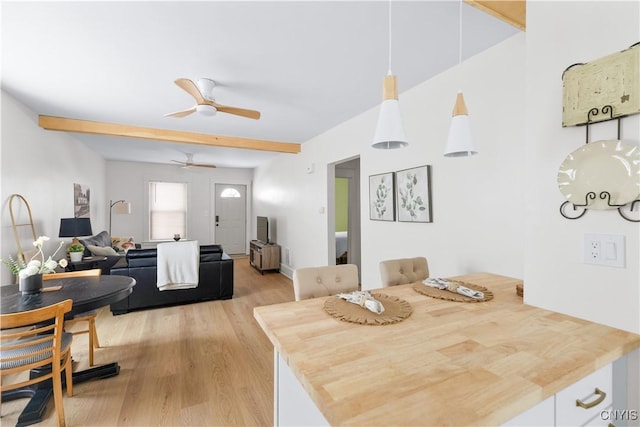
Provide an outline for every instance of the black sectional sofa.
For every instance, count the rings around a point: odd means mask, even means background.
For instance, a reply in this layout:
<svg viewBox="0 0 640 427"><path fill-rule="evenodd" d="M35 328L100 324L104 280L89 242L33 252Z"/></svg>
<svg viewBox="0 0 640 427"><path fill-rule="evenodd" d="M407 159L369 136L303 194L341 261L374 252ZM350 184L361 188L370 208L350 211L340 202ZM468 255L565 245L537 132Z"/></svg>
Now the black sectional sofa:
<svg viewBox="0 0 640 427"><path fill-rule="evenodd" d="M199 284L196 288L159 291L156 283L157 267L157 249L130 249L122 260L112 267L110 274L128 276L135 279L136 283L131 294L126 299L110 305L111 311L114 315L126 313L133 310L190 303L209 300L230 299L233 295L233 260L225 253L220 245L202 245L200 249Z"/></svg>

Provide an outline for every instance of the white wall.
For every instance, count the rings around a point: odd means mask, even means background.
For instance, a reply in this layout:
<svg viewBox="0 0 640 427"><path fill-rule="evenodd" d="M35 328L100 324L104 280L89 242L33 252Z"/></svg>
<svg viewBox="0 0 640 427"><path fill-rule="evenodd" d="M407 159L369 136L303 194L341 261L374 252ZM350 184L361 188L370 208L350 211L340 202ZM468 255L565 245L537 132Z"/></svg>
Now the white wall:
<svg viewBox="0 0 640 427"><path fill-rule="evenodd" d="M1 95L1 153L1 222L2 226L0 255L3 259L11 255L15 257L17 250L11 223L8 203L10 195L15 193L23 195L30 205L37 235L46 235L54 241L45 246L45 255L49 255L57 246L60 218L73 216L73 183L88 185L91 191L90 210L91 221L94 232L105 227L105 164L101 157L68 134L60 132L47 131L38 127L38 115L3 91ZM21 227L21 244L23 248L32 248L30 227ZM9 270L3 266L0 275L2 284L14 283ZM27 217L24 212L15 212L19 219L26 221Z"/></svg>
<svg viewBox="0 0 640 427"><path fill-rule="evenodd" d="M364 289L380 287L378 263L384 259L412 256L427 256L432 276L445 276L476 271L486 271L518 277L523 276L524 226L524 94L525 36L520 34L464 62L461 70L457 67L399 95L409 147L400 150L384 151L369 148L379 111L376 107L303 144L301 154L279 156L268 164L256 169L254 176L254 214L268 216L276 225L272 239L291 251L291 268L327 264L327 216L320 209L327 206L327 164L359 155L361 163L362 281ZM369 175L426 165L432 165L432 194L434 222L429 224L370 221L368 207ZM456 93L459 88L464 90L474 133L481 154L470 158L452 159L442 157ZM315 174L306 174L305 169L315 163Z"/></svg>
<svg viewBox="0 0 640 427"><path fill-rule="evenodd" d="M527 247L525 259L525 301L530 304L576 316L637 333L640 333L640 258L639 245L640 224L624 221L616 211L589 211L579 220L567 220L558 213L559 206L565 200L559 191L556 182L558 168L567 155L585 144L585 127L562 128L562 71L571 64L592 61L626 48L640 40L640 2L587 1L583 2L536 2L527 2L526 144L527 206ZM626 239L626 268L615 268L582 264L583 237L585 233L623 234ZM639 115L622 120L622 140L628 143L638 144L640 132ZM616 138L615 122L592 125L592 140Z"/></svg>
<svg viewBox="0 0 640 427"><path fill-rule="evenodd" d="M115 201L123 199L132 203L132 211L130 215L112 214L112 236L133 236L136 242L144 242L149 240L148 215L148 181L188 182L188 200L187 239L198 240L200 244L209 244L215 242L215 227L213 222L215 210L213 192L216 183L225 184L242 184L247 186L247 194L250 195L252 190L252 169L219 168L214 169L202 168L185 168L175 165L165 165L135 162L108 161L106 166L107 184L107 199ZM247 254L249 237L255 238L255 231L251 227L251 201L248 196L247 205ZM107 205L105 212L108 221L109 210Z"/></svg>

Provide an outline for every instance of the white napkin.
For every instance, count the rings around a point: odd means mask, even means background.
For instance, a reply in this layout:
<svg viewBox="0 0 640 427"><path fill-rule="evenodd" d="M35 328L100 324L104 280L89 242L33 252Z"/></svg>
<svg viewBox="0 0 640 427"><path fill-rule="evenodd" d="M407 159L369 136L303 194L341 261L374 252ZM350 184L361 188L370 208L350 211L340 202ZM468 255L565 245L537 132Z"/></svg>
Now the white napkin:
<svg viewBox="0 0 640 427"><path fill-rule="evenodd" d="M377 314L380 314L385 311L383 305L379 301L372 297L371 293L368 291L355 291L350 293L342 293L335 295L338 297L347 301L348 302L356 304L368 309L368 310Z"/></svg>
<svg viewBox="0 0 640 427"><path fill-rule="evenodd" d="M447 280L439 278L428 278L423 281L423 284L440 289L450 291L456 293L475 299L484 299L484 293L480 291L473 290L469 288Z"/></svg>

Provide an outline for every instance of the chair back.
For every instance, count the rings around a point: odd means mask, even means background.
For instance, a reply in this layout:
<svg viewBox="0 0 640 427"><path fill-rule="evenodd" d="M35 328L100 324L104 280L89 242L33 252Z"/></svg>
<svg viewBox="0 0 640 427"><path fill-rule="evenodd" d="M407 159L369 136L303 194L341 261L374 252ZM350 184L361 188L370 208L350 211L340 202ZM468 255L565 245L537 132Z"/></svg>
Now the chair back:
<svg viewBox="0 0 640 427"><path fill-rule="evenodd" d="M18 313L4 314L0 315L0 322L4 331L0 345L0 371L3 377L7 374L24 371L28 371L32 369L49 365L58 366L58 376L60 371L60 360L63 349L64 315L72 309L72 300L68 299L59 303L33 310ZM33 380L10 384L2 384L2 391L10 390L40 381L39 377Z"/></svg>
<svg viewBox="0 0 640 427"><path fill-rule="evenodd" d="M379 265L382 284L383 287L398 285L421 281L429 277L429 272L427 259L423 257L416 257L412 258L406 258L381 261Z"/></svg>
<svg viewBox="0 0 640 427"><path fill-rule="evenodd" d="M100 277L102 270L100 269L93 269L89 270L82 270L76 271L55 273L51 273L43 274L43 281L51 280L68 278L79 277Z"/></svg>
<svg viewBox="0 0 640 427"><path fill-rule="evenodd" d="M358 290L359 285L358 274L358 270L356 264L342 264L342 265L300 268L295 270L293 274L293 281L295 300L298 301L313 298L338 294L344 292L350 292Z"/></svg>

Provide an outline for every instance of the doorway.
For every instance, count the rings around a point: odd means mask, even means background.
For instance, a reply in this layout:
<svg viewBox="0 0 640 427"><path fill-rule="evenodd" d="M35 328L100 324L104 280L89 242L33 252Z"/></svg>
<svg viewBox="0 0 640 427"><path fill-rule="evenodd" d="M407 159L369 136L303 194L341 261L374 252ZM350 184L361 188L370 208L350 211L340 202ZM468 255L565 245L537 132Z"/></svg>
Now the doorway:
<svg viewBox="0 0 640 427"><path fill-rule="evenodd" d="M354 264L358 266L358 271L360 275L361 261L360 187L360 158L355 158L337 162L329 167L329 195L330 199L328 204L329 230L328 243L330 264Z"/></svg>
<svg viewBox="0 0 640 427"><path fill-rule="evenodd" d="M215 243L221 245L226 253L231 254L246 254L246 185L236 184L221 184L215 183L215 213L214 217L215 237Z"/></svg>

